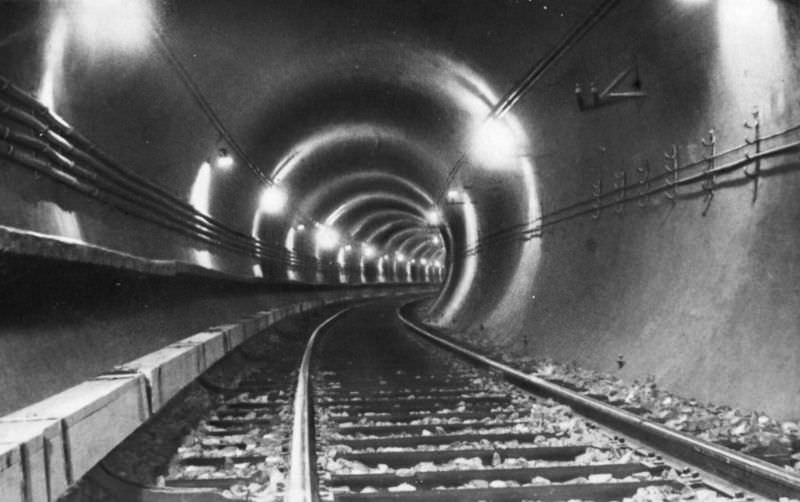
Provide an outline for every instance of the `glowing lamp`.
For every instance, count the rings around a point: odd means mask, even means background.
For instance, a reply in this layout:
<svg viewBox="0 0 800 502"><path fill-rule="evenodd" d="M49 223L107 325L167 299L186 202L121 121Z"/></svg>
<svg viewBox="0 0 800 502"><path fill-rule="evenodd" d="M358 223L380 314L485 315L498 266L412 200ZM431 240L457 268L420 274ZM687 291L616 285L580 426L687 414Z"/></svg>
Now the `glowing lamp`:
<svg viewBox="0 0 800 502"><path fill-rule="evenodd" d="M372 258L375 256L376 252L375 248L372 246L365 243L363 244L362 245L362 255L366 258Z"/></svg>
<svg viewBox="0 0 800 502"><path fill-rule="evenodd" d="M216 166L221 169L226 170L231 168L234 164L234 160L226 148L220 148L218 156L216 162Z"/></svg>
<svg viewBox="0 0 800 502"><path fill-rule="evenodd" d="M338 246L340 239L339 233L335 230L326 226L319 226L316 232L316 241L320 248L327 250L333 249Z"/></svg>
<svg viewBox="0 0 800 502"><path fill-rule="evenodd" d="M119 46L126 49L134 49L141 46L147 41L150 34L150 25L151 9L150 2L143 0L77 0L65 3L75 21L78 33L84 42L96 48L101 48Z"/></svg>
<svg viewBox="0 0 800 502"><path fill-rule="evenodd" d="M260 208L264 213L271 214L279 214L284 208L288 199L286 192L281 188L275 185L271 185L263 191L260 201Z"/></svg>
<svg viewBox="0 0 800 502"><path fill-rule="evenodd" d="M435 226L441 224L441 216L440 212L436 209L431 209L426 213L425 217L428 224Z"/></svg>
<svg viewBox="0 0 800 502"><path fill-rule="evenodd" d="M482 124L473 137L472 142L472 154L478 161L489 167L497 167L509 162L509 159L517 154L519 149L515 134L502 119L490 119Z"/></svg>

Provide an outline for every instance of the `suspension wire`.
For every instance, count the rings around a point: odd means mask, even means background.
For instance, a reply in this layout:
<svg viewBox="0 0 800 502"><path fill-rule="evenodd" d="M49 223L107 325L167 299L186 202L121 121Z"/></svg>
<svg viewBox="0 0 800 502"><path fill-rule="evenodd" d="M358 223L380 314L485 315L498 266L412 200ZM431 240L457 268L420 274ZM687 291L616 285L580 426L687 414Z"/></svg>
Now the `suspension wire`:
<svg viewBox="0 0 800 502"><path fill-rule="evenodd" d="M176 72L183 83L205 115L217 131L231 148L245 163L253 173L263 184L274 185L274 181L259 168L254 163L227 129L213 108L202 93L198 86L170 46L163 32L156 23L152 23L153 29L161 52Z"/></svg>
<svg viewBox="0 0 800 502"><path fill-rule="evenodd" d="M501 118L526 95L537 81L602 19L615 7L619 4L622 0L605 0L580 23L573 28L551 52L539 59L525 75L494 107L484 120L483 123ZM465 152L461 154L448 173L445 182L443 190L437 198L437 206L441 202L459 171L468 163Z"/></svg>
<svg viewBox="0 0 800 502"><path fill-rule="evenodd" d="M619 4L621 0L605 0L579 24L573 28L552 51L537 61L534 65L518 84L498 103L490 114L489 119L499 119L513 107L530 89L541 77L541 76L559 60L601 20L615 7Z"/></svg>
<svg viewBox="0 0 800 502"><path fill-rule="evenodd" d="M220 135L259 181L265 186L275 186L276 182L255 164L228 130L200 89L185 66L170 45L164 32L156 20L152 19L150 23L161 53L176 72L196 103ZM303 223L313 226L317 223L315 219L299 211L294 211L295 216Z"/></svg>

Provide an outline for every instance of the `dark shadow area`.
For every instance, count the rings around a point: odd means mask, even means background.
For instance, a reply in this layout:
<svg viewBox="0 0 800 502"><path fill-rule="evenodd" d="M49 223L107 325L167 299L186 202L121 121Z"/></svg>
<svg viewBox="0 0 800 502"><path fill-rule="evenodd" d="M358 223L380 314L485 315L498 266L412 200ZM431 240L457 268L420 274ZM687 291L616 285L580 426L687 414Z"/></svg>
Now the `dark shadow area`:
<svg viewBox="0 0 800 502"><path fill-rule="evenodd" d="M167 276L149 275L114 268L82 263L72 263L35 257L0 254L0 280L6 291L0 298L0 325L15 321L28 322L46 318L60 312L68 312L77 318L103 311L147 309L157 304L162 308L203 298L228 299L271 294L299 294L317 292L333 292L362 287L391 288L391 284L318 285L284 282L246 282L233 279L184 275Z"/></svg>

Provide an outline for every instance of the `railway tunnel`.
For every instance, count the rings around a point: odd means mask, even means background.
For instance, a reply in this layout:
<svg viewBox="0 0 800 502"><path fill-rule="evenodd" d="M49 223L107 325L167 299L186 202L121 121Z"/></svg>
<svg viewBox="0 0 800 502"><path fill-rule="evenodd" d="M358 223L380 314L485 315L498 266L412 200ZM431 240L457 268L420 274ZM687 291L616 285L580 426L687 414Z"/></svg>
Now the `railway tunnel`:
<svg viewBox="0 0 800 502"><path fill-rule="evenodd" d="M0 238L0 455L0 500L56 500L156 411L152 378L177 393L216 360L207 347L220 336L220 358L266 329L335 305L417 300L414 321L482 354L609 401L611 393L623 401L655 387L680 406L735 413L758 449L785 456L786 473L800 470L800 250L798 190L800 12L789 0L594 0L358 1L8 0L0 2ZM64 444L65 418L22 413L32 409L58 410L84 400L95 415L115 399L91 386L137 375L142 402L123 405L137 416L74 465L51 452L35 467L39 442ZM204 347L190 374L134 371L129 363L189 343ZM116 410L91 427L109 427L125 413ZM48 469L64 460L69 467L60 482ZM692 424L691 413L677 411L672 425Z"/></svg>

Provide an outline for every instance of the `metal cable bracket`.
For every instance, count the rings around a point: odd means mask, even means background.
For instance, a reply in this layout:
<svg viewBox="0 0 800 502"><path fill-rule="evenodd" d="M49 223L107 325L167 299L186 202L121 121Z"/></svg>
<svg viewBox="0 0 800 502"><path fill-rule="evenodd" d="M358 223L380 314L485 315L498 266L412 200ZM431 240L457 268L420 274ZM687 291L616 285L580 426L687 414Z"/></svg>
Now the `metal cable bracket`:
<svg viewBox="0 0 800 502"><path fill-rule="evenodd" d="M592 184L592 193L594 200L592 206L594 210L591 215L592 219L598 219L601 214L601 207L602 185L602 180L598 180Z"/></svg>
<svg viewBox="0 0 800 502"><path fill-rule="evenodd" d="M624 169L614 173L614 188L617 193L616 202L614 209L617 214L622 214L624 209L624 205L626 197L626 193L627 174Z"/></svg>
<svg viewBox="0 0 800 502"><path fill-rule="evenodd" d="M671 152L664 152L664 168L667 173L664 179L665 184L670 188L664 192L665 196L674 204L678 195L679 176L678 157L678 148L676 144L672 144Z"/></svg>
<svg viewBox="0 0 800 502"><path fill-rule="evenodd" d="M648 192L650 188L650 183L649 179L650 173L650 168L649 161L645 159L640 167L638 165L636 169L639 176L638 182L639 190L639 197L637 201L637 205L642 208L646 208L648 201Z"/></svg>
<svg viewBox="0 0 800 502"><path fill-rule="evenodd" d="M647 96L646 92L641 91L642 84L639 75L638 64L633 64L621 72L601 91L600 91L595 82L590 82L589 89L591 100L587 103L583 96L583 90L581 84L577 83L574 90L579 110L583 111L586 110L596 108L624 100L642 98ZM635 77L632 84L634 90L630 91L617 91L620 85L632 72Z"/></svg>
<svg viewBox="0 0 800 502"><path fill-rule="evenodd" d="M705 157L707 161L705 172L707 175L702 184L702 188L705 192L704 197L705 206L701 215L706 216L714 197L715 179L713 174L715 163L717 139L714 128L710 129L706 138L702 138L701 143L710 151Z"/></svg>
<svg viewBox="0 0 800 502"><path fill-rule="evenodd" d="M753 139L745 138L745 142L749 145L755 146L756 159L754 161L752 172L745 168L744 173L747 177L753 180L753 191L752 202L755 203L758 195L760 168L761 170L761 161L759 155L761 151L761 141L759 111L757 107L752 111L752 121L745 121L743 125L745 128L753 130L754 135ZM749 153L745 153L745 156L749 161L750 157Z"/></svg>

